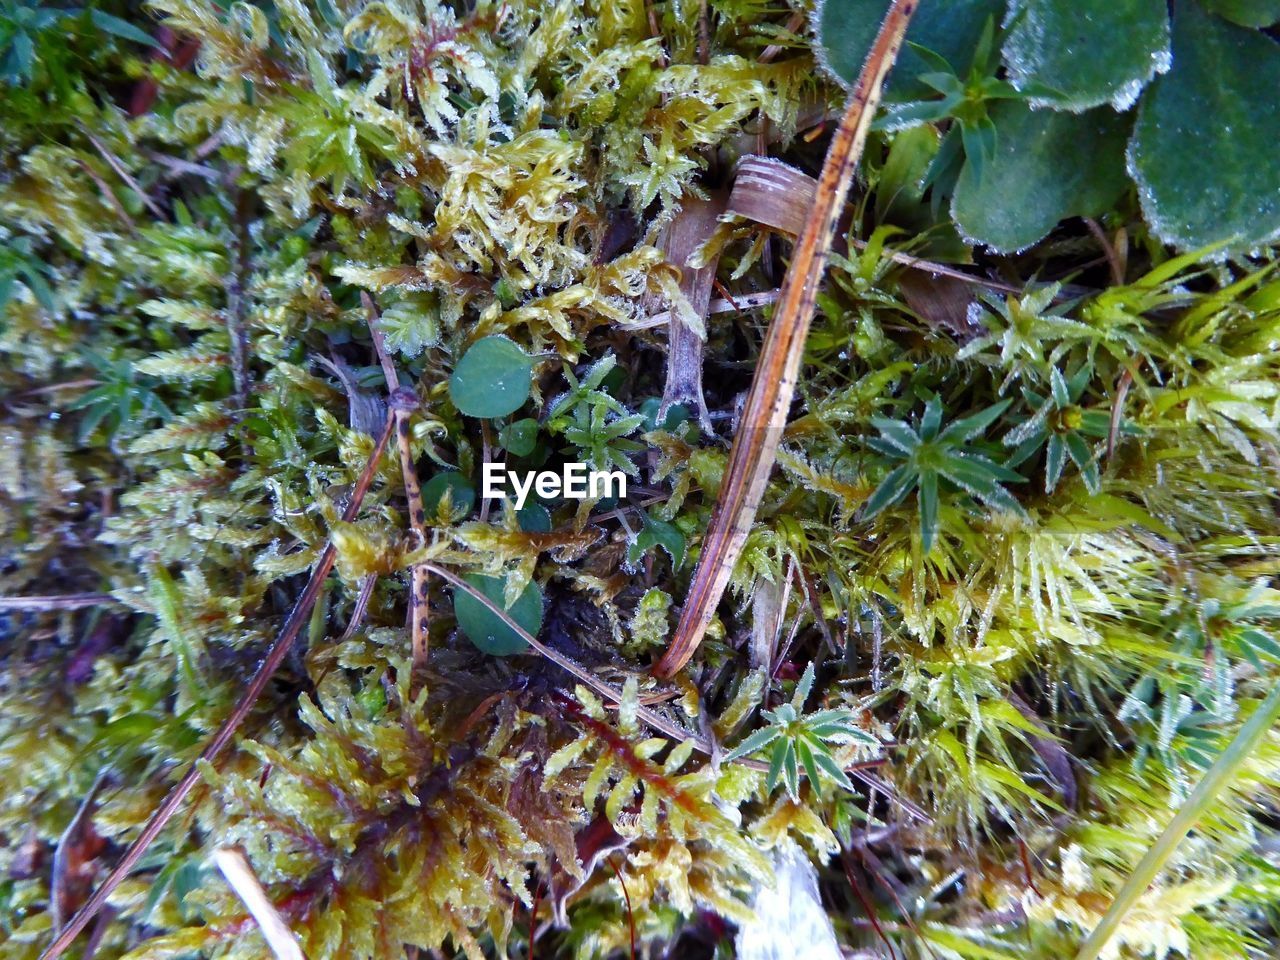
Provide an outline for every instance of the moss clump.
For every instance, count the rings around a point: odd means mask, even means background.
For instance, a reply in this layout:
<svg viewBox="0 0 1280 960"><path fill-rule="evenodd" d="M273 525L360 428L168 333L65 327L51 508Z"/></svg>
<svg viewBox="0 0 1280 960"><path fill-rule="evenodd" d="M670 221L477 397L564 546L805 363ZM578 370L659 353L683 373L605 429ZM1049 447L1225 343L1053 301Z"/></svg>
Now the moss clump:
<svg viewBox="0 0 1280 960"><path fill-rule="evenodd" d="M779 464L709 639L674 687L650 679L690 580L769 311L746 305L786 270L787 237L731 214L701 240L697 256L741 308L703 315L668 250L687 198L726 191L743 154L760 150L815 171L824 116L842 95L816 73L798 10L758 3L217 4L166 0L99 9L152 35L160 50L81 18L56 18L35 32L31 69L3 80L0 113L0 595L111 594L93 607L5 608L0 716L0 957L33 959L138 832L252 677L327 542L339 555L304 637L224 755L118 893L97 932L96 957L264 957L259 931L207 861L211 848L238 843L312 960L433 955L604 957L639 948L723 956L780 847L806 850L841 945L925 957L1065 957L1088 934L1135 863L1279 673L1280 596L1276 593L1279 286L1272 257L1166 250L1125 195L1097 222L1068 221L1032 250L1001 259L963 244L926 179L946 122L874 136L862 168L849 233L827 279ZM1280 741L1267 739L1120 928L1117 957L1260 955L1275 938L1274 788ZM543 602L540 641L622 698L613 705L536 653L484 657L457 627L452 587L430 578L429 658L415 669L406 618L410 567L425 560ZM476 503L482 462L500 459L523 471L577 460L630 475L626 502ZM432 503L415 522L397 454L384 457L356 519L340 520L384 420L386 391L362 295L373 298L392 363L419 400L404 441ZM532 359L531 397L510 416L479 420L456 409L449 382L468 346L499 334ZM706 329L701 380L710 419L663 401L667 339L658 312ZM973 283L902 264L903 250L944 260Z"/></svg>

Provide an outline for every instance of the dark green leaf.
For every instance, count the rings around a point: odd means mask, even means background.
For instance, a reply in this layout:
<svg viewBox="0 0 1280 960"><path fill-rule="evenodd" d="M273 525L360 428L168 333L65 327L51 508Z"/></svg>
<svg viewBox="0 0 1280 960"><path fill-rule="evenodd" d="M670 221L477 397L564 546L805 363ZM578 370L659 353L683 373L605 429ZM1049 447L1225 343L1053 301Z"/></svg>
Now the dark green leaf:
<svg viewBox="0 0 1280 960"><path fill-rule="evenodd" d="M942 405L940 399L935 396L926 403L925 410L921 420L920 437L926 441L931 441L937 437L942 421Z"/></svg>
<svg viewBox="0 0 1280 960"><path fill-rule="evenodd" d="M1012 403L1012 399L1007 398L975 414L953 421L941 435L941 439L948 442L967 441L980 435L993 423L997 420Z"/></svg>
<svg viewBox="0 0 1280 960"><path fill-rule="evenodd" d="M775 743L771 752L770 764L766 781L766 791L771 794L776 787L780 777L788 746L786 740Z"/></svg>
<svg viewBox="0 0 1280 960"><path fill-rule="evenodd" d="M1066 445L1062 438L1056 434L1049 437L1046 459L1046 492L1052 492L1056 487L1060 479L1065 464L1066 454Z"/></svg>
<svg viewBox="0 0 1280 960"><path fill-rule="evenodd" d="M1025 103L1003 100L991 106L990 115L996 131L995 149L979 175L970 161L962 168L953 198L952 212L960 232L1000 252L1014 252L1030 246L1048 234L1060 220L1070 216L1094 216L1106 210L1125 191L1124 144L1129 122L1107 107L1078 114L1032 109Z"/></svg>
<svg viewBox="0 0 1280 960"><path fill-rule="evenodd" d="M877 221L898 223L916 216L916 209L923 198L922 180L939 146L939 134L931 127L920 127L901 131L894 138L876 186L875 200Z"/></svg>
<svg viewBox="0 0 1280 960"><path fill-rule="evenodd" d="M909 425L901 421L878 417L872 417L870 422L882 435L883 439L902 453L909 454L919 445L919 438Z"/></svg>
<svg viewBox="0 0 1280 960"><path fill-rule="evenodd" d="M520 530L527 532L550 532L552 528L552 521L550 513L543 505L534 503L527 505L518 511L516 515Z"/></svg>
<svg viewBox="0 0 1280 960"><path fill-rule="evenodd" d="M907 40L886 86L886 101L915 100L931 96L932 90L918 79L922 73L937 70L936 63L921 56L911 45L918 45L942 57L956 75L966 75L987 22L998 23L1004 16L1005 0L948 0L923 4L912 20L906 36ZM881 22L889 7L889 0L825 0L818 14L818 36L821 55L828 69L847 85L854 83L873 42Z"/></svg>
<svg viewBox="0 0 1280 960"><path fill-rule="evenodd" d="M805 739L798 739L795 744L795 748L802 766L809 781L813 791L818 792L820 787L820 781L817 764L814 759L814 748ZM821 752L821 748L817 749Z"/></svg>
<svg viewBox="0 0 1280 960"><path fill-rule="evenodd" d="M1267 659L1280 664L1280 644L1276 640L1259 630L1250 629L1242 632L1239 639L1242 646L1246 646L1257 652Z"/></svg>
<svg viewBox="0 0 1280 960"><path fill-rule="evenodd" d="M937 473L928 470L920 475L918 496L920 511L920 527L922 539L922 548L927 554L931 549L937 534L939 525L938 504Z"/></svg>
<svg viewBox="0 0 1280 960"><path fill-rule="evenodd" d="M454 611L460 630L482 652L496 656L502 656L521 653L527 649L527 643L522 637L477 599L461 589L455 589ZM542 594L536 582L530 582L508 610L508 615L530 635L536 635L541 626L543 617ZM499 607L504 607L504 579L470 573L465 579Z"/></svg>
<svg viewBox="0 0 1280 960"><path fill-rule="evenodd" d="M670 557L674 568L678 568L683 561L685 550L685 538L678 528L667 522L654 519L644 512L643 517L643 527L632 544L628 547L628 561L634 564L649 550L660 546Z"/></svg>
<svg viewBox="0 0 1280 960"><path fill-rule="evenodd" d="M1150 78L1168 68L1170 39L1167 8L1164 0L1025 0L1002 50L1015 84L1021 88L1034 85L1038 90L1053 90L1051 96L1036 96L1032 102L1048 100L1051 105L1077 111L1109 103L1122 110L1129 108Z"/></svg>
<svg viewBox="0 0 1280 960"><path fill-rule="evenodd" d="M532 376L532 360L522 349L506 337L493 336L480 339L470 347L459 361L449 381L450 393L457 409L465 415L484 418L500 417L512 413L521 407L529 396Z"/></svg>
<svg viewBox="0 0 1280 960"><path fill-rule="evenodd" d="M788 793L793 799L798 800L800 783L799 776L798 760L794 741L782 740L783 758L782 768Z"/></svg>
<svg viewBox="0 0 1280 960"><path fill-rule="evenodd" d="M1178 3L1173 20L1174 67L1154 82L1144 96L1130 152L1130 167L1138 183L1144 215L1162 239L1185 249L1199 248L1225 240L1248 248L1280 236L1280 99L1280 46L1263 34L1234 25L1204 12L1197 3Z"/></svg>
<svg viewBox="0 0 1280 960"><path fill-rule="evenodd" d="M768 726L755 731L735 747L724 755L723 760L727 762L754 754L776 740L781 734L781 730L775 726Z"/></svg>
<svg viewBox="0 0 1280 960"><path fill-rule="evenodd" d="M34 43L29 33L19 29L13 36L9 45L9 51L4 61L3 74L7 77L17 80L30 79L32 75L32 68L34 64Z"/></svg>
<svg viewBox="0 0 1280 960"><path fill-rule="evenodd" d="M815 755L815 760L819 767L833 780L845 789L852 791L854 786L846 773L829 754L820 752Z"/></svg>
<svg viewBox="0 0 1280 960"><path fill-rule="evenodd" d="M1056 367L1051 370L1050 376L1051 394L1055 403L1060 409L1068 406L1071 401L1070 390L1060 371Z"/></svg>
<svg viewBox="0 0 1280 960"><path fill-rule="evenodd" d="M895 504L903 499L916 484L916 474L909 466L903 465L893 470L881 483L866 502L863 509L863 519L870 519L886 508Z"/></svg>
<svg viewBox="0 0 1280 960"><path fill-rule="evenodd" d="M158 49L164 49L160 43L140 28L120 18L99 10L91 10L90 17L95 26L109 34Z"/></svg>
<svg viewBox="0 0 1280 960"><path fill-rule="evenodd" d="M1239 25L1249 27L1265 27L1280 21L1280 0L1201 0L1202 4L1211 11Z"/></svg>
<svg viewBox="0 0 1280 960"><path fill-rule="evenodd" d="M532 453L536 445L539 426L536 420L529 418L525 418L513 422L504 426L499 432L499 443L507 450L516 456L527 456Z"/></svg>
<svg viewBox="0 0 1280 960"><path fill-rule="evenodd" d="M459 472L444 472L431 477L422 487L422 501L428 523L438 518L442 503L447 493L450 500L450 518L457 520L470 514L475 504L476 496L474 486Z"/></svg>

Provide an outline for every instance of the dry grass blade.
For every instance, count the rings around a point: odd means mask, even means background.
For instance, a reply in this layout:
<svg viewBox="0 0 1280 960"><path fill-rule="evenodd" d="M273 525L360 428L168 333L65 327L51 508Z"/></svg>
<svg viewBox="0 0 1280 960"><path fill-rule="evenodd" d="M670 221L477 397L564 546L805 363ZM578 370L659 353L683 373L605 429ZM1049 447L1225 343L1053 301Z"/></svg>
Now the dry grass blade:
<svg viewBox="0 0 1280 960"><path fill-rule="evenodd" d="M120 603L115 597L109 594L88 593L64 595L13 597L0 597L0 611L17 610L46 611L79 609Z"/></svg>
<svg viewBox="0 0 1280 960"><path fill-rule="evenodd" d="M91 890L97 860L107 846L107 840L99 834L94 825L93 818L97 805L97 799L106 779L100 775L80 805L73 819L61 836L55 849L50 884L50 910L55 931L61 929L65 918L73 914Z"/></svg>
<svg viewBox="0 0 1280 960"><path fill-rule="evenodd" d="M817 190L817 181L803 172L777 159L757 156L746 156L739 164L730 201L728 212L794 236L800 234L808 220ZM883 255L894 263L936 278L945 278L961 283L1014 294L1024 292L1019 286L971 274L951 266L892 250L884 250ZM850 244L857 249L864 249L867 242L851 237Z"/></svg>
<svg viewBox="0 0 1280 960"><path fill-rule="evenodd" d="M410 388L402 388L394 365L386 349L382 334L377 324L378 314L373 299L363 292L361 296L374 346L384 373L390 397L389 406L393 416L411 527L421 546L427 542L426 514L416 467L411 447L410 416L419 403L417 394ZM412 661L414 675L418 674L427 663L429 638L429 584L427 570L420 564L412 567L409 603Z"/></svg>
<svg viewBox="0 0 1280 960"><path fill-rule="evenodd" d="M293 643L308 621L311 611L336 560L336 551L331 543L325 547L305 587L288 616L279 636L270 648L244 694L200 754L199 760L211 762L225 749L291 648ZM177 811L200 777L198 763L192 763L177 784L155 812L113 870L40 956L39 960L53 960L63 954L87 924L102 908L111 894L137 864L145 852ZM377 466L393 431L394 419L390 414L341 517L345 521L353 521L373 479Z"/></svg>
<svg viewBox="0 0 1280 960"><path fill-rule="evenodd" d="M663 233L662 244L667 261L681 270L680 291L700 324L705 325L719 257L699 268L689 268L687 260L713 233L729 198L724 193L713 191L706 200L693 196L686 196L679 212ZM662 421L671 405L684 404L691 406L704 430L710 433L712 428L705 402L702 383L704 331L696 329L674 306L669 312L669 343L666 381L658 420Z"/></svg>
<svg viewBox="0 0 1280 960"><path fill-rule="evenodd" d="M1220 792L1227 787L1245 762L1267 735L1280 713L1280 686L1275 686L1206 773L1128 878L1100 922L1077 953L1075 960L1096 960L1120 926L1125 916L1145 893L1186 835L1204 815Z"/></svg>
<svg viewBox="0 0 1280 960"><path fill-rule="evenodd" d="M278 960L307 960L294 934L267 895L242 851L236 848L224 847L214 851L213 859L229 885L245 905L257 923L265 941Z"/></svg>
<svg viewBox="0 0 1280 960"><path fill-rule="evenodd" d="M790 408L804 346L837 223L877 105L884 80L896 58L918 0L896 0L888 12L850 98L823 165L814 206L797 243L742 416L742 427L736 435L716 509L704 541L701 556L673 641L655 668L656 675L669 678L685 665L701 641L738 558L764 492Z"/></svg>
<svg viewBox="0 0 1280 960"><path fill-rule="evenodd" d="M738 294L732 299L715 299L710 302L706 310L707 316L732 312L743 312L747 310L769 305L777 301L780 291L772 290L754 293ZM627 331L649 329L669 324L673 311L665 310L638 321L618 324L619 329Z"/></svg>

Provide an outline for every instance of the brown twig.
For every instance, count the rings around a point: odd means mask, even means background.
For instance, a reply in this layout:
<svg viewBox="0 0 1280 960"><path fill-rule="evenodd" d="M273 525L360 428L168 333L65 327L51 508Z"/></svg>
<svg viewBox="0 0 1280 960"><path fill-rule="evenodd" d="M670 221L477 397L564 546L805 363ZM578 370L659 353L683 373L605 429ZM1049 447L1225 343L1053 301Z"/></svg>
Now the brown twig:
<svg viewBox="0 0 1280 960"><path fill-rule="evenodd" d="M339 642L345 642L353 637L363 621L375 588L377 584L377 579L376 575L371 574L366 576L362 583L348 624L340 638Z"/></svg>
<svg viewBox="0 0 1280 960"><path fill-rule="evenodd" d="M708 315L736 312L768 305L777 301L780 291L775 290L739 295L732 299L721 299L711 300L706 311ZM668 325L673 317L673 311L667 310L652 315L642 320L619 324L617 328L627 331L634 331Z"/></svg>
<svg viewBox="0 0 1280 960"><path fill-rule="evenodd" d="M85 593L83 594L13 597L0 597L0 611L17 610L49 611L56 610L71 610L120 603L118 599L109 594Z"/></svg>
<svg viewBox="0 0 1280 960"><path fill-rule="evenodd" d="M790 34L794 34L804 25L806 14L801 11L796 11L790 18L783 29ZM758 59L760 63L767 64L777 57L784 48L781 44L770 44L761 53Z"/></svg>
<svg viewBox="0 0 1280 960"><path fill-rule="evenodd" d="M79 164L82 169L95 183L106 202L117 216L128 228L131 233L137 233L137 224L123 207L109 185L92 167L88 162L80 159Z"/></svg>
<svg viewBox="0 0 1280 960"><path fill-rule="evenodd" d="M1106 455L1109 460L1113 456L1123 417L1123 410L1127 395L1133 384L1134 379L1130 370L1124 369L1117 384L1116 393L1112 408L1106 446Z"/></svg>
<svg viewBox="0 0 1280 960"><path fill-rule="evenodd" d="M700 64L705 65L709 64L711 56L709 14L707 0L700 0L698 22L698 59Z"/></svg>
<svg viewBox="0 0 1280 960"><path fill-rule="evenodd" d="M84 135L113 170L136 195L152 214L158 219L163 221L167 219L162 211L136 181L121 161L84 125L79 124L80 131Z"/></svg>
<svg viewBox="0 0 1280 960"><path fill-rule="evenodd" d="M742 416L743 428L736 434L721 491L683 611L671 644L653 671L660 677L671 677L686 664L705 634L744 544L761 501L789 413L804 346L837 223L878 103L883 82L895 59L918 0L894 0L853 91L824 163L813 210L798 240Z"/></svg>
<svg viewBox="0 0 1280 960"><path fill-rule="evenodd" d="M241 849L230 847L222 847L213 852L212 859L232 889L242 901L257 923L264 940L278 960L307 960L297 938L269 898Z"/></svg>
<svg viewBox="0 0 1280 960"><path fill-rule="evenodd" d="M231 184L234 199L233 220L233 246L234 258L226 295L226 312L235 399L235 416L238 421L247 411L250 392L248 365L249 344L246 324L247 300L247 287L250 270L250 245L249 224L252 217L252 200L250 192Z"/></svg>
<svg viewBox="0 0 1280 960"><path fill-rule="evenodd" d="M215 168L174 157L156 151L148 150L145 155L153 161L167 168L172 176L196 176L210 181L217 180L221 174Z"/></svg>
<svg viewBox="0 0 1280 960"><path fill-rule="evenodd" d="M39 960L54 960L63 954L87 924L103 907L112 893L126 877L177 811L200 778L199 763L214 761L226 747L287 655L297 637L308 621L309 615L336 560L336 550L330 542L322 553L304 589L287 618L279 636L269 650L242 697L202 751L198 760L189 766L181 779L155 812L113 870L40 956ZM354 520L376 472L376 468L394 428L394 419L389 415L366 465L352 492L341 519L348 522Z"/></svg>
<svg viewBox="0 0 1280 960"><path fill-rule="evenodd" d="M361 297L374 346L384 373L390 397L389 405L395 424L398 447L411 527L421 546L428 542L425 509L411 445L410 416L419 405L418 395L410 388L401 387L395 367L386 349L383 336L377 325L378 314L376 306L369 294L362 292ZM413 674L418 675L426 663L429 651L429 580L425 565L417 564L411 568L411 586L409 604Z"/></svg>
<svg viewBox="0 0 1280 960"><path fill-rule="evenodd" d="M630 939L630 960L636 960L636 931L631 899L625 882L619 868L614 862L612 858L608 858L606 862L611 868L618 881L624 896L627 914Z"/></svg>
<svg viewBox="0 0 1280 960"><path fill-rule="evenodd" d="M1110 270L1112 283L1117 286L1123 286L1125 282L1125 267L1121 257L1101 226L1094 218L1086 217L1084 221L1091 234L1095 237L1101 247Z"/></svg>
<svg viewBox="0 0 1280 960"><path fill-rule="evenodd" d="M847 880L862 906L869 924L888 950L890 960L896 960L896 954L880 923L873 905L866 893L857 879L847 850L841 850L841 860Z"/></svg>

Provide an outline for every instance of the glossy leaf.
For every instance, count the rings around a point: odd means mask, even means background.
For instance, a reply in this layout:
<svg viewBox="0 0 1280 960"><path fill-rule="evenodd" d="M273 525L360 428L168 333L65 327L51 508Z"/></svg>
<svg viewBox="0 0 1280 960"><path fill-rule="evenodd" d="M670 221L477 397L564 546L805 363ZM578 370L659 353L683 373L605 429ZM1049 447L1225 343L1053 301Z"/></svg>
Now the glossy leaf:
<svg viewBox="0 0 1280 960"><path fill-rule="evenodd" d="M529 418L524 418L505 425L499 432L498 439L503 448L516 456L527 456L532 453L536 445L539 426L536 420Z"/></svg>
<svg viewBox="0 0 1280 960"><path fill-rule="evenodd" d="M685 549L685 538L678 528L667 522L654 519L646 513L643 517L643 527L628 550L628 562L635 563L649 550L655 547L660 547L669 555L674 568L678 568L683 560Z"/></svg>

